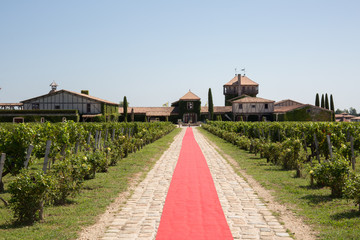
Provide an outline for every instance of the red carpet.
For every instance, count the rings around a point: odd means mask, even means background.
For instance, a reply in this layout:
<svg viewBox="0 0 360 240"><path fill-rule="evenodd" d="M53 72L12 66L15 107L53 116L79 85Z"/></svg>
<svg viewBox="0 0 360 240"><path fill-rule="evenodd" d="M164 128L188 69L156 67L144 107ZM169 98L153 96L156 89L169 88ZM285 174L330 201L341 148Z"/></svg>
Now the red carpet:
<svg viewBox="0 0 360 240"><path fill-rule="evenodd" d="M218 240L223 239L233 239L218 198L214 183L205 159L200 148L196 142L191 128L187 128L186 133L183 139L182 146L179 157L171 182L165 203L156 239L158 240L167 239L185 239L189 240L214 239Z"/></svg>

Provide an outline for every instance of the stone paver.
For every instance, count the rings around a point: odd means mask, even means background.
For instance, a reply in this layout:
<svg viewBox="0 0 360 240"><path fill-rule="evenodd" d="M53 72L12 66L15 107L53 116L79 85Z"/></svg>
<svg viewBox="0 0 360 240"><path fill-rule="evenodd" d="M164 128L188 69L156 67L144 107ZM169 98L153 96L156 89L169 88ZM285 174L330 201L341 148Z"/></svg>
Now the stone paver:
<svg viewBox="0 0 360 240"><path fill-rule="evenodd" d="M234 239L276 239L287 240L291 239L284 228L271 213L248 184L234 172L232 168L198 131L194 128L194 135L206 159L213 178L222 207ZM185 133L185 127L182 132L177 136L171 146L163 155L148 174L144 181L139 184L130 198L111 224L101 239L105 240L126 239L155 239L167 193L175 166L180 152L182 139Z"/></svg>

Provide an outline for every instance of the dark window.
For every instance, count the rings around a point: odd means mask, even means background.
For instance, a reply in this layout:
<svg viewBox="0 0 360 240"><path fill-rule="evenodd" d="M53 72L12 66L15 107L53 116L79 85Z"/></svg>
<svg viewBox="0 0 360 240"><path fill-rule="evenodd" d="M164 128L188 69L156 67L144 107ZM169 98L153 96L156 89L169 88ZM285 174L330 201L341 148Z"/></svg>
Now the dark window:
<svg viewBox="0 0 360 240"><path fill-rule="evenodd" d="M32 109L37 110L35 109L40 109L39 104L40 103L33 103L32 105Z"/></svg>
<svg viewBox="0 0 360 240"><path fill-rule="evenodd" d="M252 105L252 108L256 108L256 105Z"/></svg>
<svg viewBox="0 0 360 240"><path fill-rule="evenodd" d="M90 113L91 111L91 104L87 104L87 113Z"/></svg>
<svg viewBox="0 0 360 240"><path fill-rule="evenodd" d="M243 108L242 104L239 104L239 109L243 109Z"/></svg>
<svg viewBox="0 0 360 240"><path fill-rule="evenodd" d="M268 104L265 104L265 109L268 109Z"/></svg>
<svg viewBox="0 0 360 240"><path fill-rule="evenodd" d="M192 108L193 110L193 102L188 102L187 105L187 109L191 110Z"/></svg>
<svg viewBox="0 0 360 240"><path fill-rule="evenodd" d="M60 109L60 105L55 105L55 109Z"/></svg>

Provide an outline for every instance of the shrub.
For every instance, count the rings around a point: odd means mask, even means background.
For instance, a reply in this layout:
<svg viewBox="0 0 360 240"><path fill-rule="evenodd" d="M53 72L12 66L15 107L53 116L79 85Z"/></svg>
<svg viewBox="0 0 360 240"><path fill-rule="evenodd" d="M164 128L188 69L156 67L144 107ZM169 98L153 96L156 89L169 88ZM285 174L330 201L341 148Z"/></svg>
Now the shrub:
<svg viewBox="0 0 360 240"><path fill-rule="evenodd" d="M56 180L56 184L51 191L51 198L55 204L64 204L68 196L73 196L78 193L80 189L86 173L90 167L86 164L82 163L79 157L71 156L55 163L51 169L50 174L53 175Z"/></svg>
<svg viewBox="0 0 360 240"><path fill-rule="evenodd" d="M343 191L344 197L355 200L354 201L356 207L357 204L359 207L359 212L360 210L360 175L351 175L351 176L345 183L344 189Z"/></svg>
<svg viewBox="0 0 360 240"><path fill-rule="evenodd" d="M319 186L327 186L331 188L331 195L334 197L342 197L342 190L345 185L346 179L350 171L348 161L338 156L331 161L327 161L316 165L313 169L312 175Z"/></svg>
<svg viewBox="0 0 360 240"><path fill-rule="evenodd" d="M43 219L42 212L43 206L45 201L49 200L49 192L53 185L54 187L54 179L50 175L46 175L42 172L37 172L31 173L27 170L23 169L14 180L9 185L9 191L11 194L11 198L9 202L10 208L14 211L14 215L16 222L21 223L30 224L38 220Z"/></svg>

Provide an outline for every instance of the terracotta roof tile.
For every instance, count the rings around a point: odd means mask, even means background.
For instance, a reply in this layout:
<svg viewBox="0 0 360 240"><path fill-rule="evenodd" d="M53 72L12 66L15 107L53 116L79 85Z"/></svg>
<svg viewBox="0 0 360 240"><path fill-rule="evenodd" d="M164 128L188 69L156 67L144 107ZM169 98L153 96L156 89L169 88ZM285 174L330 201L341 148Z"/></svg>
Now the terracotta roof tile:
<svg viewBox="0 0 360 240"><path fill-rule="evenodd" d="M246 76L241 76L241 85L248 86L258 86L259 84L255 82ZM225 86L238 85L238 78L237 74L234 78L224 85Z"/></svg>
<svg viewBox="0 0 360 240"><path fill-rule="evenodd" d="M112 105L120 105L117 103L112 102L99 98L95 97L85 94L75 92L67 90L62 89L62 90L51 92L47 94L46 94L36 97L21 101L21 103L27 102L33 100L44 97L58 94L64 92L66 92L75 95L83 97L94 100L100 102Z"/></svg>
<svg viewBox="0 0 360 240"><path fill-rule="evenodd" d="M180 100L200 100L200 97L199 97L193 93L189 90L189 92L184 95L184 96L179 99Z"/></svg>
<svg viewBox="0 0 360 240"><path fill-rule="evenodd" d="M234 103L273 103L276 101L261 98L257 97L253 97L247 96L243 98L242 98L232 101Z"/></svg>

